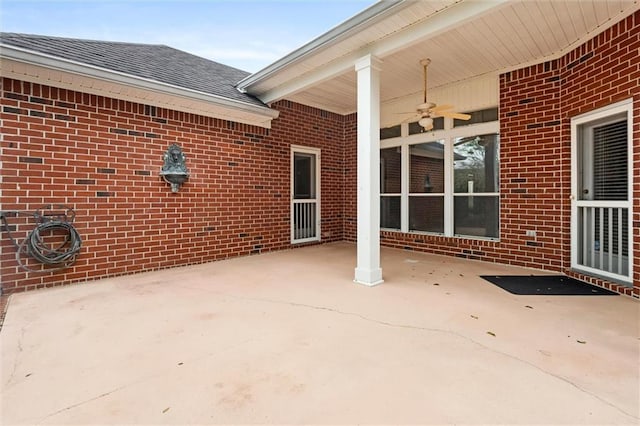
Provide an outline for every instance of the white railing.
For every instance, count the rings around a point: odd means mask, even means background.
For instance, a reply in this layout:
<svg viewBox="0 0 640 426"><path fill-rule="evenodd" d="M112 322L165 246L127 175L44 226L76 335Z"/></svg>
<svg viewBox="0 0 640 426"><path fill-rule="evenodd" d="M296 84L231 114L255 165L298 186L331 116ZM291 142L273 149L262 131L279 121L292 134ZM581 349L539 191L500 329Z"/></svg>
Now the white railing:
<svg viewBox="0 0 640 426"><path fill-rule="evenodd" d="M317 204L315 199L299 199L293 200L292 219L292 238L294 242L300 242L316 240L318 239L317 213Z"/></svg>
<svg viewBox="0 0 640 426"><path fill-rule="evenodd" d="M579 256L577 260L579 265L595 270L603 271L608 275L619 276L626 279L630 278L629 259L630 242L629 237L630 231L629 227L628 208L621 207L585 206L578 206L578 213L581 220Z"/></svg>

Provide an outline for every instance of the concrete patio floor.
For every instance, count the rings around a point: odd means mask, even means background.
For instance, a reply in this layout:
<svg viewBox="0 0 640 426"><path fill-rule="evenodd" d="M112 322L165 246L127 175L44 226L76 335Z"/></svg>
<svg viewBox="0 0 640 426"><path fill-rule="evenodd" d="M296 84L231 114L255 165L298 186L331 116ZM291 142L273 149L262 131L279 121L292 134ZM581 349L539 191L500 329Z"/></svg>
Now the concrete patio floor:
<svg viewBox="0 0 640 426"><path fill-rule="evenodd" d="M356 246L338 243L109 279L84 284L12 295L0 338L2 349L2 424L210 424L214 423L325 424L449 424L453 423L520 424L639 424L640 303L624 296L515 296L477 277L483 274L532 274L531 270L383 248L382 254L385 283L372 289L352 283Z"/></svg>

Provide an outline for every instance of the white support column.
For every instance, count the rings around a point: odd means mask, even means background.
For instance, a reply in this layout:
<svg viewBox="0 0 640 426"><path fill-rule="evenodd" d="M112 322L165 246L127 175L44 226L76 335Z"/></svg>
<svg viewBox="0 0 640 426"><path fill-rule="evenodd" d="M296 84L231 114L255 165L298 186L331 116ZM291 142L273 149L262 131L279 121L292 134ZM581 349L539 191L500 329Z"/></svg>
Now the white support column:
<svg viewBox="0 0 640 426"><path fill-rule="evenodd" d="M374 286L383 282L380 264L380 142L379 134L380 128L380 68L381 61L372 55L367 55L356 62L355 67L357 74L357 263L354 282L370 286Z"/></svg>

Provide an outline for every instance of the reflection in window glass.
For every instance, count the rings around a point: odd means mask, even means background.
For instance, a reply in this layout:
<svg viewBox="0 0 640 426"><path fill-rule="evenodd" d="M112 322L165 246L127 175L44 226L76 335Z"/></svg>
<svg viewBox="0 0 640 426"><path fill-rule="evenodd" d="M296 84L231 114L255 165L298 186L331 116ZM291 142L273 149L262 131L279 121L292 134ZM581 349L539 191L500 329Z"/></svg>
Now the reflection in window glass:
<svg viewBox="0 0 640 426"><path fill-rule="evenodd" d="M409 196L409 227L410 231L416 231L440 233L444 233L444 196Z"/></svg>
<svg viewBox="0 0 640 426"><path fill-rule="evenodd" d="M410 146L410 186L409 191L411 194L420 193L444 193L444 144L440 141L425 143Z"/></svg>
<svg viewBox="0 0 640 426"><path fill-rule="evenodd" d="M315 166L316 159L314 154L302 153L296 152L294 155L294 199L310 199L315 198L315 191L316 187L315 180L316 175Z"/></svg>
<svg viewBox="0 0 640 426"><path fill-rule="evenodd" d="M381 166L380 175L381 185L380 190L381 194L399 194L401 191L401 157L400 148L395 147L393 148L381 149L380 154L380 160Z"/></svg>
<svg viewBox="0 0 640 426"><path fill-rule="evenodd" d="M380 196L380 227L390 229L400 229L401 224L400 220L401 216L400 206L401 196Z"/></svg>
<svg viewBox="0 0 640 426"><path fill-rule="evenodd" d="M454 193L495 193L499 191L498 176L499 157L498 140L498 134L488 134L462 138L456 138L454 145Z"/></svg>
<svg viewBox="0 0 640 426"><path fill-rule="evenodd" d="M499 170L499 138L497 134L488 134L455 139L454 146L454 191L456 195L454 199L454 233L458 235L498 238L499 228L499 197L495 194L499 192L498 174Z"/></svg>
<svg viewBox="0 0 640 426"><path fill-rule="evenodd" d="M454 196L454 233L458 235L498 238L499 230L499 196L468 196Z"/></svg>
<svg viewBox="0 0 640 426"><path fill-rule="evenodd" d="M444 194L444 178L445 174L444 151L444 143L440 141L434 141L410 146L409 177L409 230L416 231L440 233L444 233L444 196L434 195L435 194Z"/></svg>

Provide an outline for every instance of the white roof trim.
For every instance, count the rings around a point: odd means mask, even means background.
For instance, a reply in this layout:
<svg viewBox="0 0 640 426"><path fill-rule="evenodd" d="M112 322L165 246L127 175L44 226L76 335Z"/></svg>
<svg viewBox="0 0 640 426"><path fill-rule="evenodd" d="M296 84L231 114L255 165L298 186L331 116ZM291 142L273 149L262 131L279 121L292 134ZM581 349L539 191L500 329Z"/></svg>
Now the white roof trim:
<svg viewBox="0 0 640 426"><path fill-rule="evenodd" d="M6 59L68 73L132 87L166 95L182 98L186 98L201 102L206 102L224 108L260 116L267 122L278 117L279 112L265 106L264 107L207 93L136 76L87 64L8 45L0 43L0 59Z"/></svg>
<svg viewBox="0 0 640 426"><path fill-rule="evenodd" d="M367 53L381 58L425 38L444 31L470 19L507 4L510 0L485 0L483 1L461 1L436 14L432 17L386 37L364 49L353 51L320 67L291 79L264 92L250 89L250 85L266 80L275 74L313 54L329 48L340 40L330 38L334 30L330 31L299 50L284 58L264 70L250 76L241 81L238 86L242 90L252 93L268 104L280 100L353 69L356 62ZM374 24L387 17L392 11L391 7L403 4L407 7L412 1L400 0L381 10L370 8L338 27L343 38ZM375 12L376 16L369 16ZM393 12L398 11L394 7Z"/></svg>
<svg viewBox="0 0 640 426"><path fill-rule="evenodd" d="M379 21L390 14L394 13L403 8L410 6L411 2L407 0L381 0L363 11L287 55L263 69L246 77L237 84L238 89L244 92L250 86L256 82L264 79L286 67L301 60L306 57L319 51L326 49L332 45L350 36L354 33Z"/></svg>

